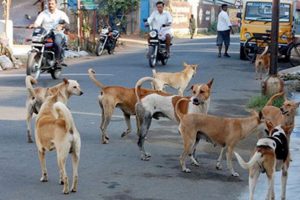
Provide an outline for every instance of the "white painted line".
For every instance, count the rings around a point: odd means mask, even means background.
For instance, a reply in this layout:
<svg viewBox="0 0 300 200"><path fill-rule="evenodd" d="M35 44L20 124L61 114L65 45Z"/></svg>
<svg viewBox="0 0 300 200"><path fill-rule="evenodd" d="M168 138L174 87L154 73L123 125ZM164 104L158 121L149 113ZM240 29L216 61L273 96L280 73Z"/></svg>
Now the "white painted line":
<svg viewBox="0 0 300 200"><path fill-rule="evenodd" d="M25 74L0 74L0 77L24 77L27 75ZM79 74L74 73L70 73L68 74L62 73L63 76L88 76L88 74L86 73L77 73ZM97 76L115 76L112 74L94 74ZM41 74L41 76L49 76L51 75L45 74Z"/></svg>
<svg viewBox="0 0 300 200"><path fill-rule="evenodd" d="M83 115L96 116L98 117L103 116L99 113L93 113L85 112L73 111L70 113L75 114ZM124 116L122 115L114 115L111 117L116 118L124 118Z"/></svg>
<svg viewBox="0 0 300 200"><path fill-rule="evenodd" d="M173 46L189 46L204 45L216 45L216 42L202 42L204 43L200 42L202 43L196 42L198 43L180 43L176 44L178 43L173 44ZM238 42L231 42L230 45L240 45L240 43Z"/></svg>

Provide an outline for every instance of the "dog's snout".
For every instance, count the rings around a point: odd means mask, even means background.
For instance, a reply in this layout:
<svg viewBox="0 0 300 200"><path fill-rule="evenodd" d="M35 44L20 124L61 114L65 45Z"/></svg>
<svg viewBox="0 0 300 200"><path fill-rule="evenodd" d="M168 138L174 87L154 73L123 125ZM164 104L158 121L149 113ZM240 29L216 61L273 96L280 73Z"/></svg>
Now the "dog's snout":
<svg viewBox="0 0 300 200"><path fill-rule="evenodd" d="M80 96L84 94L82 93L84 92L80 91Z"/></svg>

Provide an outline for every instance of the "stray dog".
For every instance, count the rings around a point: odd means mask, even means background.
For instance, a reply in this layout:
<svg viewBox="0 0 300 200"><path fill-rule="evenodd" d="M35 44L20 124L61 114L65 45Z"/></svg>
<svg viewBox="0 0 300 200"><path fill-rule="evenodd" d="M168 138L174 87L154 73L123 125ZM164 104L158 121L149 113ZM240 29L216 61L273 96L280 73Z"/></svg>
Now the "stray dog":
<svg viewBox="0 0 300 200"><path fill-rule="evenodd" d="M69 98L73 95L81 96L83 93L78 82L74 80L71 80L63 79L63 82L49 88L43 88L41 87L33 88L32 84L37 84L37 80L36 80L31 76L27 76L25 80L26 87L28 92L28 96L26 102L27 113L26 117L27 129L28 144L33 142L32 138L31 129L31 120L34 112L37 115L41 106L44 102L47 97L56 93L60 91L61 95L59 95L59 101L64 102L62 103L66 104Z"/></svg>
<svg viewBox="0 0 300 200"><path fill-rule="evenodd" d="M249 184L250 200L253 200L254 192L257 182L260 173L266 173L269 182L268 193L266 199L268 200L275 199L274 188L274 177L275 171L282 171L282 184L281 199L284 200L286 199L286 186L290 159L289 158L289 145L288 140L286 134L284 130L280 125L273 128L273 125L268 125L270 133L270 137L259 139L256 145L256 150L254 154L248 163L245 162L238 153L234 152L240 165L245 169L249 169Z"/></svg>
<svg viewBox="0 0 300 200"><path fill-rule="evenodd" d="M198 65L193 64L193 65L186 64L185 62L183 63L184 69L184 70L180 72L172 73L161 72L157 73L155 69L151 70L153 71L153 78L158 79L156 84L153 85L153 88L157 90L163 90L165 85L167 85L176 89L178 89L178 95L183 96L183 93L192 78L196 73L196 72Z"/></svg>
<svg viewBox="0 0 300 200"><path fill-rule="evenodd" d="M71 189L71 192L77 192L78 174L78 168L80 156L80 152L81 142L79 133L76 128L74 121L70 112L66 105L61 102L57 102L62 94L58 94L60 93L48 97L41 107L38 116L37 114L35 135L38 152L42 173L41 182L48 182L48 176L46 166L45 155L46 151L51 151L56 149L57 153L57 157L60 176L59 183L64 185L63 190L64 195L69 193L69 183L68 178L65 167L68 154L71 153L72 155L73 177L73 181Z"/></svg>
<svg viewBox="0 0 300 200"><path fill-rule="evenodd" d="M122 133L121 137L128 135L131 131L130 115L136 115L135 109L135 105L137 101L134 88L128 88L120 86L106 86L100 82L95 78L95 72L92 68L88 70L89 77L93 83L101 89L100 94L98 97L100 107L102 111L102 118L100 127L102 134L101 140L103 144L109 144L109 138L106 131L113 114L115 108L118 107L123 111L123 113L127 127L127 129ZM146 89L141 89L141 94L145 95L157 92L158 91Z"/></svg>
<svg viewBox="0 0 300 200"><path fill-rule="evenodd" d="M234 148L238 142L246 137L256 129L258 125L262 122L262 114L254 111L252 112L251 116L244 118L226 118L209 115L205 115L197 113L193 113L185 114L180 111L181 104L188 100L182 99L177 102L176 106L175 111L180 121L179 130L183 139L184 150L180 158L180 162L183 172L191 172L191 170L186 167L186 157L189 155L194 165L199 166L199 164L195 158L193 154L200 139L205 138L209 140L213 143L218 144L222 146L221 152L217 162L217 169L221 169L221 165L220 163L222 159L224 150L227 148L226 157L227 161L227 165L233 177L234 176L240 176L233 168L232 163L232 155Z"/></svg>
<svg viewBox="0 0 300 200"><path fill-rule="evenodd" d="M266 122L271 122L274 126L281 125L285 127L286 132L285 132L288 137L290 140L290 136L294 128L295 122L296 111L300 104L300 102L296 102L288 100L284 94L284 92L282 92L274 95L270 98L266 105L262 110L263 115ZM281 96L284 96L284 101L283 105L279 108L272 106L273 100Z"/></svg>
<svg viewBox="0 0 300 200"><path fill-rule="evenodd" d="M178 119L175 113L174 109L177 101L181 99L187 99L191 101L184 104L181 104L180 109L182 113L200 113L207 114L210 102L211 86L212 88L213 80L212 78L207 84L196 84L191 87L192 93L192 97L183 97L160 92L144 95L141 88L142 84L146 81L151 81L155 83L156 79L149 77L145 77L137 81L135 88L137 100L136 109L136 114L138 133L139 138L138 143L139 148L141 152L141 159L146 161L150 159L151 155L145 151L144 146L144 142L151 124L152 118L157 119L160 117L164 117L168 118L173 121L178 122Z"/></svg>
<svg viewBox="0 0 300 200"><path fill-rule="evenodd" d="M260 73L259 79L262 80L262 74L264 70L266 74L267 73L268 73L270 66L270 54L266 52L268 52L269 45L268 47L267 45L262 53L263 54L257 54L256 56L255 65L256 79L258 79L258 73Z"/></svg>

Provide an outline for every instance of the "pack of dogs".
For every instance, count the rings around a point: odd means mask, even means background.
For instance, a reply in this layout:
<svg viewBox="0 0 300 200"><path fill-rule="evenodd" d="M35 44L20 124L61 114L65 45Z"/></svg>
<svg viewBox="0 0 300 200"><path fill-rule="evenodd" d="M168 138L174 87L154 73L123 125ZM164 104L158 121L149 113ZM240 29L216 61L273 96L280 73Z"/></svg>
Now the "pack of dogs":
<svg viewBox="0 0 300 200"><path fill-rule="evenodd" d="M184 69L179 72L157 72L153 69L153 77L141 77L136 83L135 87L131 88L105 85L97 79L95 70L89 69L87 73L91 81L100 89L98 99L101 110L100 142L107 145L110 139L107 130L115 108L119 108L123 113L127 128L121 133L121 137L127 136L132 130L130 116L136 116L137 136L137 144L141 153L141 159L145 161L150 160L151 154L145 151L144 143L151 125L152 119L166 118L176 123L183 142L183 151L179 159L182 171L186 173L192 172L186 165L187 156L191 159L191 163L196 166L200 165L195 155L197 146L201 139L221 147L220 154L216 162L216 168L219 170L223 169L221 163L224 153L226 153L227 166L232 176L239 177L238 173L234 170L232 160L234 154L242 168L249 170L249 184L250 200L253 200L253 196L258 177L262 172L267 175L269 184L267 198L270 200L275 198L274 189L274 173L282 170L282 190L281 199L285 199L287 178L289 165L292 159L289 150L290 136L294 128L296 111L300 103L288 100L283 92L273 95L261 111L252 111L249 116L232 118L213 115L208 114L214 82L213 77L205 83L198 83L188 86L192 78L196 73L198 65L183 63ZM25 80L28 96L26 101L27 113L27 142L33 142L31 131L31 119L36 113L35 130L35 138L42 174L40 181L47 182L48 178L45 157L46 152L56 150L59 170L59 183L63 185L63 193L76 192L78 181L78 168L80 157L81 139L70 110L66 105L71 96L81 96L83 93L77 81L64 79L61 83L49 88L33 87L37 82L33 77L27 76ZM247 162L235 151L236 145L242 140L258 130L259 134L252 158ZM72 157L73 177L71 189L69 189L69 182L66 170L66 160L69 153ZM284 97L284 104L279 108L272 105L273 101L280 97ZM172 94L165 91L166 85L178 90L178 95ZM147 82L152 83L152 90L142 87ZM184 96L184 91L188 88L190 95ZM267 50L256 60L262 59Z"/></svg>

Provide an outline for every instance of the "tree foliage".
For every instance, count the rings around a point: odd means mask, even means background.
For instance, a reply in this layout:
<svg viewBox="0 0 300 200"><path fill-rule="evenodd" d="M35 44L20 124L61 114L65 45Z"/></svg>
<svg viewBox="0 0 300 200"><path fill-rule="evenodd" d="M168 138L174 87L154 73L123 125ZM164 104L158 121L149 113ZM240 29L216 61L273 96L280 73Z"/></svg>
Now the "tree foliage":
<svg viewBox="0 0 300 200"><path fill-rule="evenodd" d="M115 16L119 14L126 15L132 11L132 10L136 10L139 3L139 0L99 0L99 10L100 14L105 15L111 15Z"/></svg>

